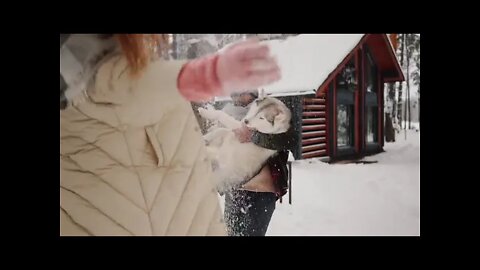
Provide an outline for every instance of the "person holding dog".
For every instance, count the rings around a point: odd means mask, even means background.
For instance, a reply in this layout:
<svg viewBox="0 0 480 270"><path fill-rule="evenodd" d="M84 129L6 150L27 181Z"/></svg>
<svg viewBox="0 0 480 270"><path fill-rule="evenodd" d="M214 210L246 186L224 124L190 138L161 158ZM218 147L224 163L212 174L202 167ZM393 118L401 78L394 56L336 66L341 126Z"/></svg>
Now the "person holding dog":
<svg viewBox="0 0 480 270"><path fill-rule="evenodd" d="M275 134L266 134L250 129L245 124L242 127L233 131L241 143L252 142L258 146L279 151L276 155L268 159L259 172L252 179L247 179L246 183L240 186L232 187L225 193L225 205L224 214L228 233L232 236L265 236L278 199L286 194L288 187L287 183L288 173L287 165L288 155L288 151L294 145L290 145L292 135L290 134L291 130L285 133ZM247 113L250 106L254 100L258 98L258 91L255 90L231 95L233 103L225 106L222 110L229 114L237 120L241 120Z"/></svg>

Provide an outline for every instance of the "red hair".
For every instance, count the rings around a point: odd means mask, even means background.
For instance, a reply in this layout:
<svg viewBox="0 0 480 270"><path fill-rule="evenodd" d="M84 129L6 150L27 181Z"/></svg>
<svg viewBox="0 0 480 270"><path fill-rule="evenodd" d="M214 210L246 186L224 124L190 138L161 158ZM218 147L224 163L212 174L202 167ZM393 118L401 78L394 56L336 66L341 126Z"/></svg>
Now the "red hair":
<svg viewBox="0 0 480 270"><path fill-rule="evenodd" d="M135 76L140 74L153 58L161 55L162 51L167 47L168 43L167 34L117 34L116 36L120 44L122 51L127 59L130 69L131 75Z"/></svg>

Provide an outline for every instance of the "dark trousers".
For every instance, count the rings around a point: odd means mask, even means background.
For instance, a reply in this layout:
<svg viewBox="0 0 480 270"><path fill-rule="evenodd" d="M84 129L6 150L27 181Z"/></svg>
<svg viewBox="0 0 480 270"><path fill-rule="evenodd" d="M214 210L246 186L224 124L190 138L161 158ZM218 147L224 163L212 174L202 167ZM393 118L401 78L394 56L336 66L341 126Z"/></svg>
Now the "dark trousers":
<svg viewBox="0 0 480 270"><path fill-rule="evenodd" d="M231 236L265 236L268 226L275 208L277 197L274 193L268 192L255 192L243 190L233 190L225 193L225 210L224 215L228 233Z"/></svg>

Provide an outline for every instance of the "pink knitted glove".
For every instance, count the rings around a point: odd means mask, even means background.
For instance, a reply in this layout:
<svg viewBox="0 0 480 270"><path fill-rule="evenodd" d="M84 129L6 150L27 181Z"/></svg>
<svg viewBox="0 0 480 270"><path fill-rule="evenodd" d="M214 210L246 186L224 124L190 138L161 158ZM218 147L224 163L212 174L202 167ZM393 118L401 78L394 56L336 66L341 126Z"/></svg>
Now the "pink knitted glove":
<svg viewBox="0 0 480 270"><path fill-rule="evenodd" d="M259 87L276 81L281 78L280 70L275 59L269 55L269 46L262 44L255 40L249 40L233 45L220 54L217 65L217 75L223 87L224 93L229 94L258 88Z"/></svg>
<svg viewBox="0 0 480 270"><path fill-rule="evenodd" d="M205 101L210 99L215 96L229 95L236 92L241 92L259 87L276 81L281 78L280 70L274 58L269 55L269 49L267 45L263 45L255 40L247 40L249 41L240 42L229 47L224 51L216 54L191 61L184 65L178 77L178 87L181 94L189 101Z"/></svg>

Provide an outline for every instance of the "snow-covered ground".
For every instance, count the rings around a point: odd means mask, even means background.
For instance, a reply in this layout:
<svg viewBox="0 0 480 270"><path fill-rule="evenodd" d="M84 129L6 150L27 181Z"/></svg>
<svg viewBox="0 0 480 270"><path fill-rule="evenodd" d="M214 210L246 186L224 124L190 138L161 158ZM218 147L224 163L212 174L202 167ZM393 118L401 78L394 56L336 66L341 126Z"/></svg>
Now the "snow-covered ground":
<svg viewBox="0 0 480 270"><path fill-rule="evenodd" d="M411 128L414 129L419 129L420 126L418 122L411 122ZM405 125L408 129L408 123L409 125L408 121L402 121L402 127L405 127ZM403 136L403 137L400 137L404 139L404 137L405 130L401 130L400 134ZM407 131L407 137L409 133ZM396 136L397 138L398 134L398 132Z"/></svg>
<svg viewBox="0 0 480 270"><path fill-rule="evenodd" d="M365 158L367 160L377 160L379 163L367 164L346 164L330 165L314 159L297 161L293 163L292 194L292 205L288 204L288 193L284 198L283 204L277 203L277 208L273 215L267 234L271 236L280 235L420 235L420 155L419 147L420 133L413 130L408 131L406 141L402 130L401 136L397 135L396 143L386 143L384 148L387 152Z"/></svg>

